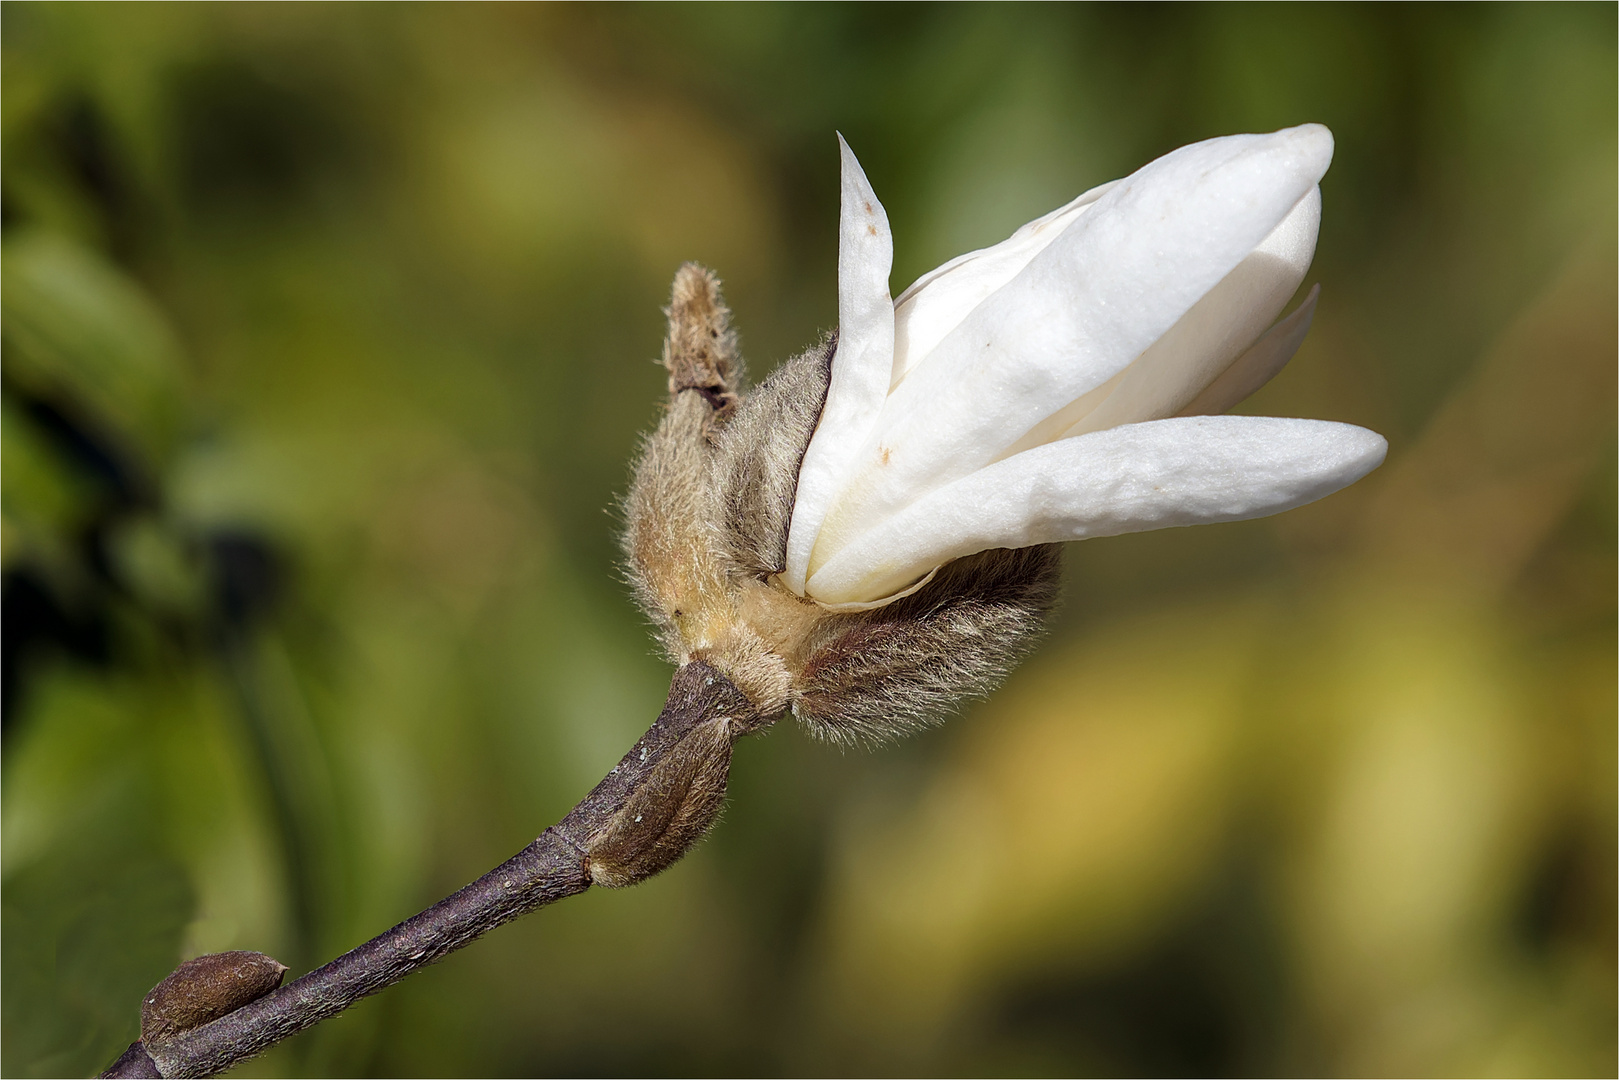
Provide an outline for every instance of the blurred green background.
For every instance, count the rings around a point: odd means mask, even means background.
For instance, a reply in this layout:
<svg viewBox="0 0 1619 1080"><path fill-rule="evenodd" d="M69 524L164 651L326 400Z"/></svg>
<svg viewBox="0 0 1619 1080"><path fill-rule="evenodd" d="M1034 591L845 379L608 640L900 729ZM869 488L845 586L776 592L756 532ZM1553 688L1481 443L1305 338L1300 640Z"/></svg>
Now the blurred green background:
<svg viewBox="0 0 1619 1080"><path fill-rule="evenodd" d="M616 570L612 502L662 393L660 307L677 264L698 258L723 276L756 377L835 323L836 129L857 149L895 225L896 285L1186 141L1320 120L1338 137L1316 261L1322 304L1301 355L1243 411L1349 420L1388 435L1388 464L1354 489L1277 519L1094 541L1068 549L1067 602L1048 643L994 698L925 736L867 754L826 749L787 724L738 747L728 816L693 856L641 888L590 894L529 917L243 1068L242 1074L1614 1075L1615 1067L1615 6L837 6L13 5L3 7L4 1073L90 1074L134 1037L140 995L184 956L251 947L304 971L436 899L525 845L604 773L660 709L667 678Z"/></svg>

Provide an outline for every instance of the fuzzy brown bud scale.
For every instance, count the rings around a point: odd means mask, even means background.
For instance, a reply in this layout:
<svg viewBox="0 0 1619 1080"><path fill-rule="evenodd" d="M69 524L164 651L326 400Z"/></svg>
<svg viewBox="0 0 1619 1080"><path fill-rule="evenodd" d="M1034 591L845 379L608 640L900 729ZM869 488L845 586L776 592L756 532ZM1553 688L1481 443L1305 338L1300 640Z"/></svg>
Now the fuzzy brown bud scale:
<svg viewBox="0 0 1619 1080"><path fill-rule="evenodd" d="M270 956L253 951L234 951L199 956L183 963L146 995L141 1012L141 1040L151 1044L214 1020L271 991L280 985L287 968Z"/></svg>
<svg viewBox="0 0 1619 1080"><path fill-rule="evenodd" d="M274 991L282 982L288 967L266 954L250 951L233 951L199 956L184 962L149 991L142 1003L140 1037L102 1076L133 1077L159 1077L173 1074L158 1067L166 1046L185 1033L211 1023Z"/></svg>
<svg viewBox="0 0 1619 1080"><path fill-rule="evenodd" d="M656 722L612 771L554 830L584 853L587 873L592 884L614 887L632 885L663 870L680 858L706 831L723 807L733 741L756 727L760 719L751 702L723 675L699 660L681 667L672 681L667 704Z"/></svg>
<svg viewBox="0 0 1619 1080"><path fill-rule="evenodd" d="M631 579L670 659L681 666L699 660L723 673L769 721L790 711L819 736L841 743L881 741L936 721L968 698L991 691L1034 643L1056 598L1061 559L1056 545L983 552L945 565L920 591L870 611L831 611L780 586L799 467L824 405L836 343L833 337L791 359L751 391L716 276L695 264L685 264L675 278L663 362L670 373L670 400L659 427L646 441L625 504L625 547Z"/></svg>

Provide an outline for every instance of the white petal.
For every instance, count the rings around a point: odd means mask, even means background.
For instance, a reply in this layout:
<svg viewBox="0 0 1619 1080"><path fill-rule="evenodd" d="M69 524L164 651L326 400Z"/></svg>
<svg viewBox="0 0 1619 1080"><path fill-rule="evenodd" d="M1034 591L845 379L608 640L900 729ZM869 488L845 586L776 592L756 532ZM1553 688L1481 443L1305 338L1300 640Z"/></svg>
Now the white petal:
<svg viewBox="0 0 1619 1080"><path fill-rule="evenodd" d="M1120 181L1112 181L1089 190L1058 209L1028 223L997 245L958 256L918 279L900 295L895 304L895 358L891 384L895 385L981 302L1008 282L1075 220Z"/></svg>
<svg viewBox="0 0 1619 1080"><path fill-rule="evenodd" d="M788 539L784 585L802 596L809 557L827 510L847 480L854 457L873 428L889 389L894 343L894 308L887 285L892 263L892 236L887 215L854 155L840 134L842 177L838 266L839 330L826 401L814 435L801 463Z"/></svg>
<svg viewBox="0 0 1619 1080"><path fill-rule="evenodd" d="M1183 416L1220 414L1242 402L1280 372L1300 347L1310 327L1320 289L1319 285L1313 287L1302 304L1292 313L1270 329L1179 413Z"/></svg>
<svg viewBox="0 0 1619 1080"><path fill-rule="evenodd" d="M890 595L947 560L990 548L1017 547L1160 528L1258 517L1303 505L1350 484L1380 464L1388 448L1382 436L1352 425L1312 420L1230 416L1176 418L1120 427L1042 446L994 464L935 491L874 526L827 561L809 580L808 595L829 604L865 601Z"/></svg>
<svg viewBox="0 0 1619 1080"><path fill-rule="evenodd" d="M1318 187L1313 188L1253 253L1246 257L1127 369L1116 390L1091 413L1062 434L1077 435L1130 423L1176 415L1253 344L1282 310L1302 282L1314 254L1322 204Z"/></svg>
<svg viewBox="0 0 1619 1080"><path fill-rule="evenodd" d="M1313 256L1320 220L1320 194L1317 186L1298 204L1264 242L1183 316L1169 332L1122 372L1039 423L1001 455L1005 457L1061 438L1171 415L1218 414L1255 391L1284 366L1302 342L1313 307L1315 292L1292 317L1260 336L1261 329L1272 320L1300 284ZM1201 402L1211 379L1223 389L1208 400L1225 400L1239 384L1250 387L1224 407L1192 407L1183 400L1194 395Z"/></svg>
<svg viewBox="0 0 1619 1080"><path fill-rule="evenodd" d="M1114 187L1038 255L1012 281L981 303L892 393L877 429L859 453L859 470L838 500L836 529L828 518L809 564L812 574L866 523L889 515L931 489L984 467L1043 419L1111 378L1140 355L1271 234L1323 175L1331 158L1332 135L1317 124L1266 135L1231 136L1185 147L1155 161Z"/></svg>

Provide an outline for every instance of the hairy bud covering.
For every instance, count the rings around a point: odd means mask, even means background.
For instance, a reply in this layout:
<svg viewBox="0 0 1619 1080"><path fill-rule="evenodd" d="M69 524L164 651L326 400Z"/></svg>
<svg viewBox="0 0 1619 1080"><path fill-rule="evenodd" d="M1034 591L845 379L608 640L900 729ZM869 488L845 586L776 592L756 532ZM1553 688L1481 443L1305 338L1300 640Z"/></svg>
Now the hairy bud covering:
<svg viewBox="0 0 1619 1080"><path fill-rule="evenodd" d="M682 857L712 825L723 806L734 740L758 727L761 719L750 701L718 670L698 659L682 666L672 681L668 701L658 720L594 791L558 827L559 832L585 854L591 883L616 888L633 884L662 871Z"/></svg>
<svg viewBox="0 0 1619 1080"><path fill-rule="evenodd" d="M249 951L233 951L200 956L185 962L150 991L143 1003L141 1014L141 1041L150 1044L217 1019L279 987L287 968L266 954Z"/></svg>
<svg viewBox="0 0 1619 1080"><path fill-rule="evenodd" d="M946 565L912 595L870 611L832 610L780 586L799 468L825 402L837 339L830 338L789 361L749 392L717 279L703 268L687 263L676 275L663 360L670 373L670 399L663 419L644 446L625 505L628 573L670 659L681 666L700 659L725 675L766 718L790 711L818 735L840 742L881 740L939 719L965 698L991 690L1030 648L1056 598L1060 559L1056 545L981 552Z"/></svg>

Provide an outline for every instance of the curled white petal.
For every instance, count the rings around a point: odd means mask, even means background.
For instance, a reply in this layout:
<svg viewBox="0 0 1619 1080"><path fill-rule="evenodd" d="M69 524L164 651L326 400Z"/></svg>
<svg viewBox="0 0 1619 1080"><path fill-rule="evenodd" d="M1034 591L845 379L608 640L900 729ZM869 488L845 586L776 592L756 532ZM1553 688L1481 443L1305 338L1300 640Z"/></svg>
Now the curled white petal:
<svg viewBox="0 0 1619 1080"><path fill-rule="evenodd" d="M1320 220L1320 191L1316 186L1295 206L1265 241L1191 308L1168 332L1114 378L1044 419L1000 455L1004 457L1062 438L1139 421L1224 411L1210 408L1187 409L1188 402L1240 361L1302 282L1313 256ZM1268 380L1292 355L1290 350L1264 378ZM1251 373L1256 369L1251 361L1244 368ZM1251 394L1264 380L1247 390Z"/></svg>
<svg viewBox="0 0 1619 1080"><path fill-rule="evenodd" d="M995 460L1041 420L1115 376L1156 341L1276 230L1325 173L1333 151L1330 133L1317 124L1265 135L1230 136L1185 147L1157 160L1113 187L1037 255L1008 283L983 301L893 391L874 430L850 462L853 467L831 514L824 517L807 565L812 576L868 523L885 519L922 496Z"/></svg>
<svg viewBox="0 0 1619 1080"><path fill-rule="evenodd" d="M1256 417L1184 417L1130 425L1047 444L996 463L925 495L902 511L882 519L834 555L809 578L807 594L829 605L890 595L946 561L982 550L1081 539L1143 530L1258 517L1301 506L1354 482L1381 463L1388 447L1383 437L1365 429L1334 422Z"/></svg>
<svg viewBox="0 0 1619 1080"><path fill-rule="evenodd" d="M955 329L979 303L1008 283L1037 255L1120 180L1094 187L1060 208L1022 226L1006 240L994 246L960 255L918 279L895 302L895 356L891 385L895 386L951 331Z"/></svg>
<svg viewBox="0 0 1619 1080"><path fill-rule="evenodd" d="M801 464L789 534L783 582L792 591L803 596L809 558L829 506L836 499L851 470L852 460L875 424L889 390L894 344L894 307L887 284L892 264L892 236L887 215L854 155L840 134L842 173L838 269L839 303L839 331L826 401L814 435Z"/></svg>
<svg viewBox="0 0 1619 1080"><path fill-rule="evenodd" d="M1297 309L1270 329L1195 398L1181 410L1180 415L1212 415L1222 413L1240 403L1267 383L1288 363L1301 345L1310 327L1320 290L1319 285L1313 287Z"/></svg>
<svg viewBox="0 0 1619 1080"><path fill-rule="evenodd" d="M1319 187L1313 187L1273 232L1130 365L1113 393L1061 435L1076 435L1129 423L1168 417L1179 412L1253 344L1275 319L1302 282L1313 256L1319 226L1321 202Z"/></svg>

